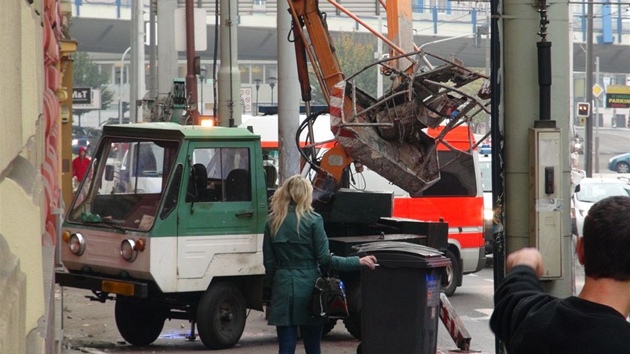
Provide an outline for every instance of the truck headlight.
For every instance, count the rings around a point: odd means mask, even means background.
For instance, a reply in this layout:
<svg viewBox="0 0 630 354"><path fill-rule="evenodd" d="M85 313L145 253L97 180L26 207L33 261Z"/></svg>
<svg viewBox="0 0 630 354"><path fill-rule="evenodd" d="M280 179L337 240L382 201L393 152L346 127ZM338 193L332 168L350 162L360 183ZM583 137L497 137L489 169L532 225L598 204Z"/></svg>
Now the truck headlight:
<svg viewBox="0 0 630 354"><path fill-rule="evenodd" d="M136 259L138 252L136 249L136 243L134 240L130 239L126 239L121 242L121 247L120 254L124 260L129 261L127 262L132 262Z"/></svg>
<svg viewBox="0 0 630 354"><path fill-rule="evenodd" d="M68 240L68 246L71 252L76 255L80 256L84 253L86 246L85 238L79 233L73 233L75 234L71 234Z"/></svg>

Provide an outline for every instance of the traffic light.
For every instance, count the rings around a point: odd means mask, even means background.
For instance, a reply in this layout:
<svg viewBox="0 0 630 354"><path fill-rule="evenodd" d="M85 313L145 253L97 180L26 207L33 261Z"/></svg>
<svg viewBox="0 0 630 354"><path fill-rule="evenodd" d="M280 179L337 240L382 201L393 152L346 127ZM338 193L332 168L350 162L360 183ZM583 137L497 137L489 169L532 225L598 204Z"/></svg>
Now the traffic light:
<svg viewBox="0 0 630 354"><path fill-rule="evenodd" d="M577 116L580 117L589 117L590 115L590 103L586 102L578 102L577 105Z"/></svg>

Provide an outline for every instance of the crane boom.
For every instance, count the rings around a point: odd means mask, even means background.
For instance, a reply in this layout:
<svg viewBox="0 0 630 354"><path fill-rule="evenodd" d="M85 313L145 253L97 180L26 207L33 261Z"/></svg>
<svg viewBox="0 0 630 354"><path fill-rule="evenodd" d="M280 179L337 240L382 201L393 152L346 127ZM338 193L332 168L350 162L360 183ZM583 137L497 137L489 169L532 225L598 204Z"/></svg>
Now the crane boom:
<svg viewBox="0 0 630 354"><path fill-rule="evenodd" d="M423 50L415 51L412 32L411 5L409 0L392 0L387 2L388 38L384 40L390 47L390 58L378 61L373 65L381 65L381 72L392 76L392 86L382 97L375 99L355 85L351 77L347 79L339 64L332 39L327 27L325 14L320 11L317 0L288 0L289 8L293 21L292 30L294 35L303 100L310 100L310 92L305 93L304 89L309 88L307 66L303 61L308 57L330 109L331 119L331 129L342 148L332 150L321 160L319 183L331 185L320 180L333 179L338 188L343 169L353 161L362 163L413 195L417 195L439 180L440 176L435 139L426 134L425 127L435 128L448 119L446 131L469 117L468 113L475 108L486 110L483 103L463 92L459 88L484 76L465 68L461 63L455 60L442 60L444 64L434 67L420 67L416 58L427 55ZM327 1L350 15L348 11L333 0ZM355 15L350 16L365 26Z"/></svg>

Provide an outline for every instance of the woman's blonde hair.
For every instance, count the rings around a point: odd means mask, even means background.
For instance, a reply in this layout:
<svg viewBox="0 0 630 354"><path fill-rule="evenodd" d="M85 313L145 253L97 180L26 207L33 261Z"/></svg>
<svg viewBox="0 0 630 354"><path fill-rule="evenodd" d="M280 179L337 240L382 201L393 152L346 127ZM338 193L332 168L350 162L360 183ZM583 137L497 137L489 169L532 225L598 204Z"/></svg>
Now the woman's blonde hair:
<svg viewBox="0 0 630 354"><path fill-rule="evenodd" d="M299 234L299 229L300 219L309 213L314 212L311 205L313 188L309 180L299 175L294 175L285 181L272 196L270 205L271 211L269 218L270 224L271 236L275 236L283 223L288 213L289 205L294 204L296 208L298 232Z"/></svg>

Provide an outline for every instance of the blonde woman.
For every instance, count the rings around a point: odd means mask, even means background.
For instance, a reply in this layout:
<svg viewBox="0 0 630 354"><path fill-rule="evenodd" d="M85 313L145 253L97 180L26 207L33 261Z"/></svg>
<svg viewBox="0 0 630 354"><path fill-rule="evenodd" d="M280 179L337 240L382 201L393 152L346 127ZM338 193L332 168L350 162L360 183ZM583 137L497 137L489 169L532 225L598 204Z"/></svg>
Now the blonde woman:
<svg viewBox="0 0 630 354"><path fill-rule="evenodd" d="M297 339L297 328L300 327L306 354L321 354L320 345L324 319L310 317L309 302L315 281L320 274L319 265L342 271L356 270L365 265L371 269L375 268L376 260L375 256L355 257L330 256L328 239L324 230L322 217L311 208L313 187L306 178L296 175L289 178L275 193L271 201L271 212L265 229L263 249L266 275L272 286L271 306L268 320L268 324L277 326L277 332L279 343L279 354L295 354Z"/></svg>

